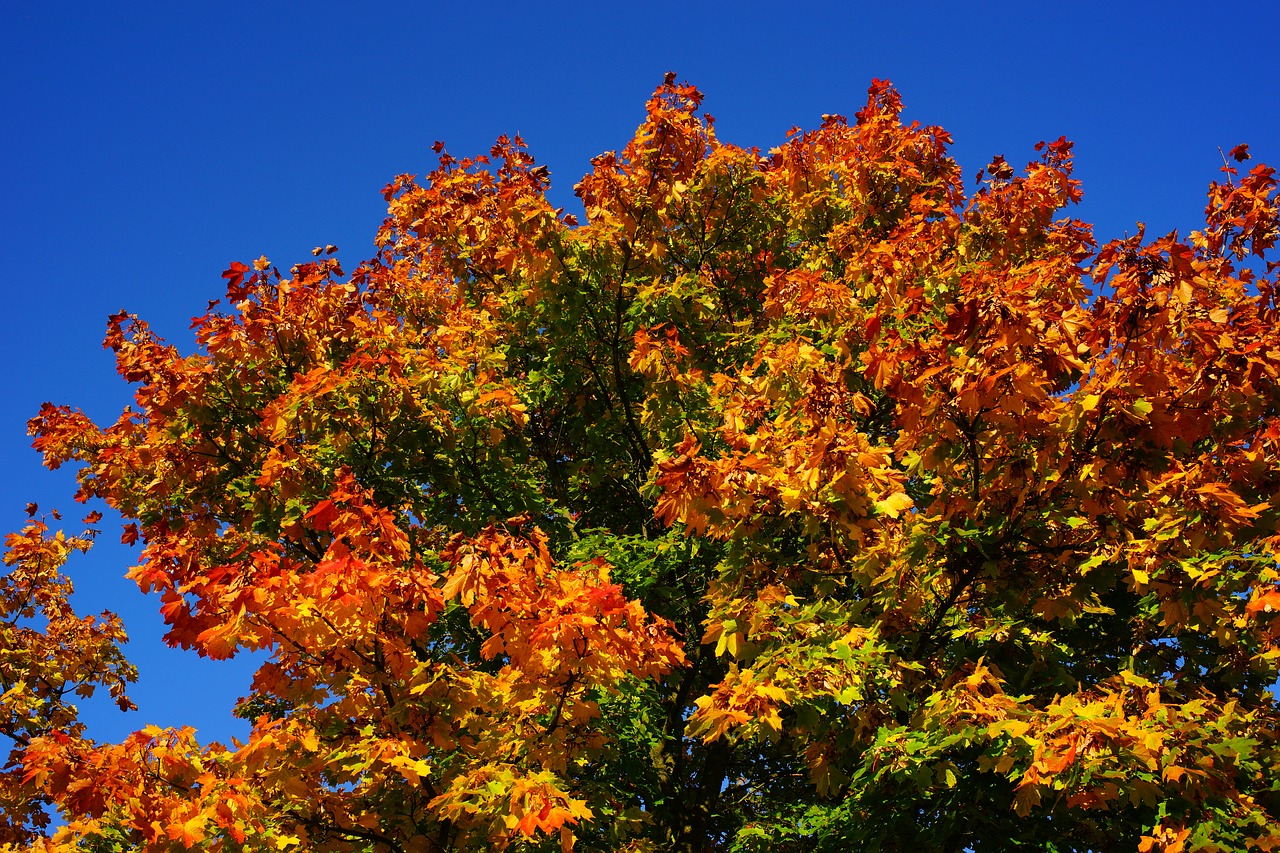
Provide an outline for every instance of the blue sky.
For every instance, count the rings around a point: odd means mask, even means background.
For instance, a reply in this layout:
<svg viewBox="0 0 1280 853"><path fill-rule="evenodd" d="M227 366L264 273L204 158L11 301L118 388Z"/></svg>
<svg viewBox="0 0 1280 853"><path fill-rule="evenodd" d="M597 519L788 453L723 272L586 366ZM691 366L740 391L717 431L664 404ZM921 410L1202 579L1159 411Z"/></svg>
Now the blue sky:
<svg viewBox="0 0 1280 853"><path fill-rule="evenodd" d="M1257 159L1280 166L1280 72L1274 51L1280 8L1276 2L1184 3L603 3L103 3L6 0L0 8L0 149L6 163L0 195L0 280L12 306L0 347L11 372L0 405L0 527L18 528L28 501L62 509L70 529L88 509L73 505L71 473L42 471L24 427L44 400L78 406L100 421L111 421L131 398L101 343L107 315L123 308L141 315L172 343L190 349L189 319L222 293L221 270L265 253L283 268L309 257L312 246L336 243L349 268L368 254L384 209L379 189L395 174L427 170L433 140L444 140L455 155L483 153L501 133L520 133L552 174L554 201L573 207L572 187L596 153L622 147L642 117L644 100L669 69L701 88L722 140L768 149L792 126L816 127L823 113L854 113L873 77L892 79L904 96L908 118L947 128L968 177L999 153L1017 165L1032 159L1038 139L1072 138L1086 197L1077 214L1096 224L1100 238L1132 233L1139 219L1154 233L1195 228L1223 150L1246 141ZM82 611L111 608L124 615L142 677L133 694L142 710L127 717L96 701L81 705L95 735L114 739L147 723L196 725L203 738L227 740L248 730L228 712L247 686L252 662L211 663L163 647L156 603L120 577L138 553L117 544L110 516L98 548L69 565Z"/></svg>

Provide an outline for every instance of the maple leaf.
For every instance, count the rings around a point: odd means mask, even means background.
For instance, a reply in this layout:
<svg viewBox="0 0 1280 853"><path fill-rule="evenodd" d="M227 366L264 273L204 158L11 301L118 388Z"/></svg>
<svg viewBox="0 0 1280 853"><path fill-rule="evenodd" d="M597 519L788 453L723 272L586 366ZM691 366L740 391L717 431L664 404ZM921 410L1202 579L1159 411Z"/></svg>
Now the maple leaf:
<svg viewBox="0 0 1280 853"><path fill-rule="evenodd" d="M232 262L229 268L222 273L222 277L228 280L228 288L239 288L250 268L245 264L238 262Z"/></svg>

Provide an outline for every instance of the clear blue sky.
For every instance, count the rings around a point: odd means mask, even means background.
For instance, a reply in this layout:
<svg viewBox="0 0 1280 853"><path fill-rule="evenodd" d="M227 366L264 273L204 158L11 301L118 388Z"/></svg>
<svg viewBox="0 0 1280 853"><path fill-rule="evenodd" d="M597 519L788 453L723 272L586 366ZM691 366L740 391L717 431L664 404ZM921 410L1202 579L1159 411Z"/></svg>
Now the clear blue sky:
<svg viewBox="0 0 1280 853"><path fill-rule="evenodd" d="M890 78L903 93L909 118L943 126L956 138L954 152L970 177L996 153L1025 164L1039 139L1074 139L1086 199L1078 212L1105 238L1131 232L1140 219L1155 233L1195 228L1222 150L1246 141L1257 158L1280 166L1280 72L1275 52L1280 2L1211 3L763 3L334 3L106 3L5 0L0 7L0 146L6 165L0 197L0 273L11 311L0 345L10 375L0 402L0 530L20 527L26 502L61 508L73 528L87 509L73 505L70 474L43 472L25 434L25 423L45 400L78 406L100 421L113 420L131 396L100 344L107 315L123 308L140 314L171 341L189 350L188 320L223 292L222 269L265 253L285 269L323 243L337 243L349 268L368 254L384 209L379 190L393 175L429 168L431 142L441 138L456 155L484 153L499 134L519 132L551 171L556 202L572 206L572 186L598 152L621 147L642 117L644 100L669 69L702 88L723 140L769 149L794 125L814 127L824 112L854 113L872 77ZM142 677L133 693L142 711L126 716L94 701L82 706L96 736L113 739L147 723L196 725L202 737L226 740L248 730L228 712L249 681L250 662L215 664L163 648L156 603L120 577L138 553L118 544L110 516L99 547L70 565L81 610L114 609L124 615Z"/></svg>

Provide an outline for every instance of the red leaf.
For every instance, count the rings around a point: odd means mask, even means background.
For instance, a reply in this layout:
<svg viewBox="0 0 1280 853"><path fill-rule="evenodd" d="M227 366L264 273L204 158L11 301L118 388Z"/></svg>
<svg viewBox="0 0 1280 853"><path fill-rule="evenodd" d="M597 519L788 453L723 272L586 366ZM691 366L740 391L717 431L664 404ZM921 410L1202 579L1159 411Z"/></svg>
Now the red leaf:
<svg viewBox="0 0 1280 853"><path fill-rule="evenodd" d="M249 272L250 268L245 264L238 262L232 262L229 268L222 273L222 277L228 279L229 284L229 288L238 288L242 283L245 275Z"/></svg>
<svg viewBox="0 0 1280 853"><path fill-rule="evenodd" d="M319 530L327 530L335 517L337 516L338 510L332 500L325 499L319 502L311 511L306 514L305 518L312 521L315 528Z"/></svg>

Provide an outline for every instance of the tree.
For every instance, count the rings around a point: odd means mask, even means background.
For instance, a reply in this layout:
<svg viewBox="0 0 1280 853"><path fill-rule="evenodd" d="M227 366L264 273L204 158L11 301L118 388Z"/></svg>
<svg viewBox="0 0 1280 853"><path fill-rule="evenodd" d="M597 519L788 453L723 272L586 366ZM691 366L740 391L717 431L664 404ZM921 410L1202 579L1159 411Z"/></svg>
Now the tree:
<svg viewBox="0 0 1280 853"><path fill-rule="evenodd" d="M106 340L138 404L103 428L71 408L46 405L30 428L49 467L78 462L81 500L101 499L127 517L124 539L143 543L130 578L159 597L171 643L217 659L251 648L270 652L236 711L254 726L245 745L199 744L191 730L144 729L120 744L97 744L74 726L59 685L105 683L127 703L115 621L5 638L3 731L15 741L0 802L32 797L58 806L67 825L46 840L38 816L20 812L4 842L63 850L184 848L354 851L535 850L1268 850L1280 848L1280 708L1272 691L1280 661L1280 328L1273 249L1279 220L1273 169L1228 167L1211 189L1203 230L1095 244L1090 227L1062 212L1081 197L1066 140L1044 144L1021 175L997 157L967 196L943 129L902 123L899 94L879 80L853 123L834 115L765 155L718 142L698 92L668 76L627 148L598 156L577 188L586 224L547 202L548 176L517 139L500 138L489 157L457 160L437 144L438 168L391 182L376 256L346 275L328 247L284 275L266 259L226 270L226 303L195 319L198 352L184 356L128 314L111 317ZM37 574L60 601L52 566L72 544L33 526L10 540L6 632L33 611L13 603Z"/></svg>

